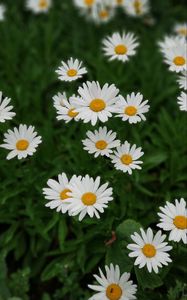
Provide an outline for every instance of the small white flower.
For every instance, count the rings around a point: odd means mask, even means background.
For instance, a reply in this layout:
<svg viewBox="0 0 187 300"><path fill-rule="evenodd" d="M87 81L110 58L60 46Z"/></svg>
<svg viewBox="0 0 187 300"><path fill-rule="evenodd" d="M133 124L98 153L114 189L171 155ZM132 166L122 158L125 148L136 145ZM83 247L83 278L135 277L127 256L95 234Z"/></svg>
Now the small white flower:
<svg viewBox="0 0 187 300"><path fill-rule="evenodd" d="M173 246L169 246L167 242L164 242L166 235L162 235L160 230L158 231L154 237L153 232L151 228L148 228L146 233L143 229L140 229L141 233L141 235L136 232L132 235L131 234L131 239L136 243L134 244L130 244L126 247L130 250L133 250L129 254L130 257L136 257L135 263L134 264L139 266L139 268L143 268L146 264L148 271L148 272L152 272L152 270L156 273L158 273L158 267L162 268L162 265L168 265L168 263L172 262L170 256L167 252L171 250Z"/></svg>
<svg viewBox="0 0 187 300"><path fill-rule="evenodd" d="M93 178L88 175L84 176L86 177L81 178L77 178L70 183L68 187L71 192L69 193L70 199L66 200L69 204L68 211L70 216L74 216L79 215L79 222L88 214L93 219L94 215L98 218L100 218L99 213L103 213L105 208L108 206L108 202L113 200L112 192L112 188L108 188L108 182L100 186L100 177L98 177L94 180Z"/></svg>
<svg viewBox="0 0 187 300"><path fill-rule="evenodd" d="M3 99L2 100L3 95L2 97L2 93L0 90L0 122L3 123L7 120L11 120L16 114L16 113L12 111L13 107L12 105L7 105L10 103L11 99L6 97Z"/></svg>
<svg viewBox="0 0 187 300"><path fill-rule="evenodd" d="M74 99L73 104L75 107L77 112L79 112L79 116L83 121L85 123L92 122L90 123L94 126L99 119L103 123L108 121L108 118L112 117L112 114L115 110L115 104L118 99L118 94L119 90L115 86L114 84L110 85L107 82L102 88L98 82L91 82L87 81L87 82L83 84L83 87L79 87L78 92L81 99L79 100Z"/></svg>
<svg viewBox="0 0 187 300"><path fill-rule="evenodd" d="M3 21L5 17L6 8L5 7L3 4L0 4L0 21Z"/></svg>
<svg viewBox="0 0 187 300"><path fill-rule="evenodd" d="M68 185L72 183L77 177L75 174L69 181L65 173L63 173L58 175L58 180L50 179L47 182L48 188L43 188L43 194L45 195L45 199L49 200L45 206L50 208L51 209L56 209L57 213L58 212L66 213L68 209L68 204L66 201L69 197L69 192L71 192L68 187Z"/></svg>
<svg viewBox="0 0 187 300"><path fill-rule="evenodd" d="M187 71L183 71L181 75L179 76L178 80L177 80L181 89L187 90Z"/></svg>
<svg viewBox="0 0 187 300"><path fill-rule="evenodd" d="M181 92L180 97L179 95L177 99L178 99L177 103L178 102L180 110L183 111L187 111L187 93L183 92Z"/></svg>
<svg viewBox="0 0 187 300"><path fill-rule="evenodd" d="M82 140L83 146L84 144L84 149L90 153L90 154L94 154L95 157L98 157L99 155L104 156L109 156L113 152L113 148L115 148L119 146L120 144L120 140L116 140L116 136L117 134L111 130L109 131L107 131L107 127L99 127L99 129L94 131L94 132L89 131L88 130L86 134L88 138L84 140Z"/></svg>
<svg viewBox="0 0 187 300"><path fill-rule="evenodd" d="M135 295L137 290L137 285L133 284L133 280L129 280L130 278L130 273L126 273L126 272L120 275L120 269L118 265L114 266L113 264L110 264L110 266L105 266L106 275L102 272L100 268L99 269L99 275L101 276L95 275L93 275L96 280L99 284L100 285L88 285L89 288L97 292L95 295L88 299L89 300L131 300L136 299Z"/></svg>
<svg viewBox="0 0 187 300"><path fill-rule="evenodd" d="M184 37L186 38L187 36L187 23L178 23L180 24L176 24L174 28L174 32L179 36Z"/></svg>
<svg viewBox="0 0 187 300"><path fill-rule="evenodd" d="M109 60L114 60L116 59L120 61L124 62L128 61L130 56L132 56L136 54L136 50L135 50L139 44L139 43L135 41L137 40L133 33L127 33L127 35L124 31L121 36L120 33L116 32L112 34L112 35L105 38L102 43L103 45L103 49L105 56L109 56Z"/></svg>
<svg viewBox="0 0 187 300"><path fill-rule="evenodd" d="M85 67L82 67L82 62L77 59L70 58L67 62L62 61L61 64L63 65L59 67L56 71L57 74L58 72L59 78L59 79L63 81L69 82L79 79L77 78L82 78L83 75L87 73L87 71Z"/></svg>
<svg viewBox="0 0 187 300"><path fill-rule="evenodd" d="M65 100L65 97L63 101L63 106L55 106L57 114L57 120L64 120L66 124L73 120L78 121L79 117L79 114L75 108L75 107L72 103L73 101L71 100L75 98L73 96L68 99L70 100ZM77 102L78 101L81 99L77 98Z"/></svg>
<svg viewBox="0 0 187 300"><path fill-rule="evenodd" d="M170 231L169 238L170 241L180 242L182 239L183 243L187 244L187 214L186 201L182 198L179 200L175 199L175 204L167 202L166 203L165 207L160 207L161 213L158 213L158 214L160 218L160 223L156 225L166 231Z"/></svg>
<svg viewBox="0 0 187 300"><path fill-rule="evenodd" d="M93 7L92 15L93 19L96 23L105 23L109 21L114 16L115 12L115 10L113 6L112 5L111 0L104 0L100 2Z"/></svg>
<svg viewBox="0 0 187 300"><path fill-rule="evenodd" d="M10 150L11 150L7 157L8 160L13 158L17 155L18 159L26 158L28 155L31 156L36 152L36 149L41 142L42 142L41 137L42 136L37 136L37 132L34 131L35 128L32 126L26 127L28 126L24 125L20 124L18 129L15 126L14 130L10 130L10 128L4 135L4 144L1 144L0 147Z"/></svg>
<svg viewBox="0 0 187 300"><path fill-rule="evenodd" d="M141 16L148 13L150 9L149 2L148 0L125 0L125 3L124 8L127 14L131 16Z"/></svg>
<svg viewBox="0 0 187 300"><path fill-rule="evenodd" d="M68 101L66 100L68 100L67 97L66 93L64 91L62 95L60 92L56 95L54 95L52 99L53 99L53 106L57 109L58 109L64 106L64 100Z"/></svg>
<svg viewBox="0 0 187 300"><path fill-rule="evenodd" d="M51 7L51 2L52 4L51 0L27 0L27 1L26 5L28 9L29 9L35 13L37 14L40 13L47 13L50 7Z"/></svg>
<svg viewBox="0 0 187 300"><path fill-rule="evenodd" d="M110 156L110 157L115 168L124 172L124 173L128 172L128 174L132 175L132 170L137 169L141 169L140 163L141 165L143 162L137 159L139 159L142 155L143 157L144 152L142 152L142 148L140 147L138 148L137 149L135 144L131 146L126 140L125 143L118 147L116 151L114 151L114 154Z"/></svg>
<svg viewBox="0 0 187 300"><path fill-rule="evenodd" d="M164 55L166 51L167 50L174 47L179 43L180 43L181 39L181 37L172 35L168 36L165 36L163 40L158 42L159 48L160 46L160 50Z"/></svg>
<svg viewBox="0 0 187 300"><path fill-rule="evenodd" d="M135 94L134 92L129 95L128 94L125 100L124 97L120 96L120 100L117 102L116 107L117 117L123 118L121 119L124 121L128 121L130 124L140 122L141 120L145 121L146 120L146 116L145 118L144 114L149 111L149 105L147 105L148 101L148 100L143 101L143 95L139 93Z"/></svg>

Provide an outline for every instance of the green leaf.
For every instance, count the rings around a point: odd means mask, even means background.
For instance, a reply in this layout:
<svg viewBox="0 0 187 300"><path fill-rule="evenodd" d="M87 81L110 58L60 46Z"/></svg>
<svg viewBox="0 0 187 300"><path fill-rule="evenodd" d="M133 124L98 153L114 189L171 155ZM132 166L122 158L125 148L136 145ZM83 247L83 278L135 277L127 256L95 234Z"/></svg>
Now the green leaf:
<svg viewBox="0 0 187 300"><path fill-rule="evenodd" d="M123 240L129 243L131 240L130 236L135 232L140 231L138 230L142 227L141 224L133 220L129 219L128 219L124 221L116 228L116 234L118 239Z"/></svg>

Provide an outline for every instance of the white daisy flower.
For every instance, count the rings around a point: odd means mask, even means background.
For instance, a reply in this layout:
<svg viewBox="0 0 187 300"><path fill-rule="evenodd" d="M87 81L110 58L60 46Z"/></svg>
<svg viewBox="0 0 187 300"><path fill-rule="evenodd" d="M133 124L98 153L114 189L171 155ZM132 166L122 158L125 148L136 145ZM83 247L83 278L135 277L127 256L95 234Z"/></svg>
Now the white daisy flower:
<svg viewBox="0 0 187 300"><path fill-rule="evenodd" d="M105 23L109 21L114 16L115 12L115 10L113 6L112 5L112 1L110 0L104 0L102 1L93 7L92 15L93 19L96 23Z"/></svg>
<svg viewBox="0 0 187 300"><path fill-rule="evenodd" d="M5 7L3 4L0 4L0 21L3 21L5 17L6 8Z"/></svg>
<svg viewBox="0 0 187 300"><path fill-rule="evenodd" d="M58 109L64 106L64 100L68 101L66 100L68 100L67 97L66 93L64 91L62 95L60 92L56 95L54 95L52 99L53 99L53 106L57 109Z"/></svg>
<svg viewBox="0 0 187 300"><path fill-rule="evenodd" d="M127 35L124 31L121 36L120 33L116 32L112 34L113 35L105 38L102 43L103 45L103 49L105 56L109 56L109 60L114 60L116 59L120 61L124 62L128 61L130 56L132 56L136 54L135 50L139 44L139 43L135 41L137 40L133 33L127 33Z"/></svg>
<svg viewBox="0 0 187 300"><path fill-rule="evenodd" d="M82 142L84 146L84 150L88 151L88 153L93 154L94 154L94 157L98 157L99 155L104 156L108 156L108 158L113 151L113 148L115 148L119 146L120 144L120 140L116 140L116 136L117 134L111 130L109 131L107 131L107 127L99 127L99 129L94 131L95 132L87 131L86 136L89 137L84 140L82 140Z"/></svg>
<svg viewBox="0 0 187 300"><path fill-rule="evenodd" d="M183 71L179 77L178 76L178 80L177 80L181 89L187 90L187 71Z"/></svg>
<svg viewBox="0 0 187 300"><path fill-rule="evenodd" d="M182 239L183 243L187 244L187 214L186 201L182 198L179 200L175 199L175 204L167 202L166 203L165 207L160 207L161 213L158 213L158 214L160 218L160 223L156 225L166 231L170 231L169 238L170 241L180 242Z"/></svg>
<svg viewBox="0 0 187 300"><path fill-rule="evenodd" d="M168 36L165 36L163 40L159 42L158 41L159 48L160 46L160 50L164 55L166 51L166 50L176 46L179 43L181 43L181 38L184 42L184 39L178 36L172 35Z"/></svg>
<svg viewBox="0 0 187 300"><path fill-rule="evenodd" d="M63 106L55 106L57 114L57 120L64 120L66 124L73 120L78 121L79 117L79 114L75 108L74 104L72 104L74 97L73 96L68 99L70 100L63 100ZM78 99L77 100L78 102Z"/></svg>
<svg viewBox="0 0 187 300"><path fill-rule="evenodd" d="M145 121L146 120L146 116L145 118L144 114L149 111L150 106L146 103L148 103L148 100L143 101L143 95L139 93L135 94L134 92L129 95L128 94L125 100L124 97L120 96L120 100L116 103L116 112L118 113L117 116L118 117L122 118L123 121L128 121L130 124L140 122L141 120Z"/></svg>
<svg viewBox="0 0 187 300"><path fill-rule="evenodd" d="M150 9L149 5L149 1L147 0L127 0L125 1L125 5L124 7L127 14L131 16L141 16L148 13Z"/></svg>
<svg viewBox="0 0 187 300"><path fill-rule="evenodd" d="M140 231L141 231L141 235L136 232L132 235L131 234L131 239L136 243L134 244L130 244L126 247L130 250L133 250L129 254L130 257L136 257L135 263L134 264L139 266L139 268L143 268L146 265L148 272L152 272L152 270L156 273L158 273L158 267L162 268L162 265L168 265L168 263L172 262L170 256L167 252L171 250L173 246L169 246L167 242L164 242L166 235L162 235L160 230L158 231L154 237L153 232L151 228L148 228L146 232L141 228Z"/></svg>
<svg viewBox="0 0 187 300"><path fill-rule="evenodd" d="M182 71L187 70L187 62L186 53L187 45L184 39L178 39L178 42L170 48L166 48L164 52L165 60L165 61L169 66L169 70L172 71L177 72L177 73Z"/></svg>
<svg viewBox="0 0 187 300"><path fill-rule="evenodd" d="M187 35L187 23L180 23L176 24L174 28L174 32L178 35L182 37L185 37L186 39Z"/></svg>
<svg viewBox="0 0 187 300"><path fill-rule="evenodd" d="M47 13L49 9L50 8L52 3L51 0L27 0L27 1L26 5L28 9L29 9L35 13L37 14L40 13Z"/></svg>
<svg viewBox="0 0 187 300"><path fill-rule="evenodd" d="M13 158L17 155L18 159L26 158L28 155L31 156L35 153L38 146L42 141L41 136L37 136L37 132L35 131L34 130L34 126L30 126L28 127L25 125L20 124L18 129L16 127L12 130L9 129L4 135L4 144L1 144L0 147L10 150L11 150L7 157L8 160Z"/></svg>
<svg viewBox="0 0 187 300"><path fill-rule="evenodd" d="M76 111L79 112L79 116L83 121L85 123L92 122L90 123L94 126L99 119L103 123L108 121L108 118L112 117L112 114L115 110L115 104L118 99L118 94L119 90L115 86L114 84L110 85L107 82L102 88L99 83L94 81L92 82L87 81L87 82L83 84L83 87L79 87L78 92L81 98L78 102L75 98L72 104L76 106Z"/></svg>
<svg viewBox="0 0 187 300"><path fill-rule="evenodd" d="M76 80L79 78L82 78L83 75L87 73L87 71L85 67L82 67L82 62L77 59L74 60L72 57L66 62L62 61L61 64L63 65L59 67L56 71L57 74L58 72L59 78L60 80L68 82Z"/></svg>
<svg viewBox="0 0 187 300"><path fill-rule="evenodd" d="M72 183L75 179L76 178L81 178L80 176L78 177L75 174L69 181L65 173L63 173L58 175L58 180L50 179L47 182L48 188L43 188L43 194L45 195L45 199L49 200L49 202L47 202L45 206L50 208L51 209L56 209L57 213L58 212L66 213L68 210L68 204L66 201L69 197L69 192L71 192L68 187L68 185Z"/></svg>
<svg viewBox="0 0 187 300"><path fill-rule="evenodd" d="M181 92L180 96L177 97L178 101L177 101L179 105L180 110L183 111L187 111L187 93L183 92Z"/></svg>
<svg viewBox="0 0 187 300"><path fill-rule="evenodd" d="M137 285L133 284L133 280L129 280L130 278L130 273L126 273L126 272L120 275L120 269L118 265L114 266L113 264L110 264L110 266L105 266L106 275L102 272L100 268L99 269L99 275L101 276L95 275L94 276L99 285L88 285L89 288L97 292L95 295L88 299L89 300L131 300L136 299L135 295L137 290Z"/></svg>
<svg viewBox="0 0 187 300"><path fill-rule="evenodd" d="M124 173L128 172L128 174L132 175L132 170L137 169L141 169L140 163L141 165L143 162L137 159L139 159L142 155L143 157L144 152L142 152L142 148L140 147L138 148L137 149L135 144L131 146L126 140L125 143L119 146L115 152L114 150L114 154L110 156L110 157L115 168L124 172Z"/></svg>
<svg viewBox="0 0 187 300"><path fill-rule="evenodd" d="M3 99L2 100L3 95L2 97L2 93L0 90L0 123L4 123L7 120L11 120L16 114L16 113L12 111L13 107L12 105L7 105L10 103L11 99L6 97Z"/></svg>
<svg viewBox="0 0 187 300"><path fill-rule="evenodd" d="M87 175L81 179L77 178L71 182L68 187L71 191L69 194L71 198L67 200L69 204L68 211L71 216L79 215L79 222L88 214L93 219L94 215L98 218L100 218L99 213L104 213L104 208L108 208L107 207L108 202L113 200L112 192L112 188L108 188L108 182L100 186L100 177L98 177L94 180L93 178Z"/></svg>

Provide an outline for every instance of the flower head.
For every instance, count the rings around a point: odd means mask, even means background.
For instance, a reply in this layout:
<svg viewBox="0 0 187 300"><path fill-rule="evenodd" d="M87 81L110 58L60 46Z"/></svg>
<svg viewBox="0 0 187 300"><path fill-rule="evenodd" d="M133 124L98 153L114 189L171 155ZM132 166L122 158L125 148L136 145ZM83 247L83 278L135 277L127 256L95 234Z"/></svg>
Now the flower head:
<svg viewBox="0 0 187 300"><path fill-rule="evenodd" d="M126 0L125 3L124 8L127 14L131 16L134 16L138 17L144 15L148 13L150 9L149 2L148 0Z"/></svg>
<svg viewBox="0 0 187 300"><path fill-rule="evenodd" d="M174 30L174 31L178 36L187 38L187 23L179 23L175 25Z"/></svg>
<svg viewBox="0 0 187 300"><path fill-rule="evenodd" d="M13 107L14 106L10 105L9 104L11 100L11 99L6 97L3 99L2 93L0 90L0 123L4 123L7 120L11 120L16 114L16 113L12 111Z"/></svg>
<svg viewBox="0 0 187 300"><path fill-rule="evenodd" d="M47 13L49 9L50 8L52 3L51 0L27 0L27 1L26 5L28 9L29 9L35 13L37 14L40 13Z"/></svg>
<svg viewBox="0 0 187 300"><path fill-rule="evenodd" d="M56 72L59 76L59 78L60 80L69 82L79 79L77 78L82 78L83 75L87 73L87 71L85 67L82 67L82 62L77 59L70 58L67 62L62 61L61 64L63 65L59 67L56 71Z"/></svg>
<svg viewBox="0 0 187 300"><path fill-rule="evenodd" d="M66 124L73 120L78 121L79 119L79 114L77 110L76 110L74 105L73 104L73 100L71 100L75 97L73 96L68 99L70 100L63 99L63 105L54 105L56 109L57 115L57 120L64 120ZM78 102L78 97L77 100Z"/></svg>

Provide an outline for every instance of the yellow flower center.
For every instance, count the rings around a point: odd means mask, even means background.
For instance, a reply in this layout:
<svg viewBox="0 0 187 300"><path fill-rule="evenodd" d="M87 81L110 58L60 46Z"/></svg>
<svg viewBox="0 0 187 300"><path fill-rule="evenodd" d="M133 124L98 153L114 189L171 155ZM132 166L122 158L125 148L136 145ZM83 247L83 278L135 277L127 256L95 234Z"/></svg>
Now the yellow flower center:
<svg viewBox="0 0 187 300"><path fill-rule="evenodd" d="M106 295L109 300L118 300L120 299L122 295L122 291L121 287L117 284L111 284L107 287L106 291Z"/></svg>
<svg viewBox="0 0 187 300"><path fill-rule="evenodd" d="M136 14L140 14L141 12L141 8L142 4L141 1L137 0L134 1L134 6Z"/></svg>
<svg viewBox="0 0 187 300"><path fill-rule="evenodd" d="M178 30L178 33L182 35L187 36L187 28L182 28Z"/></svg>
<svg viewBox="0 0 187 300"><path fill-rule="evenodd" d="M180 56L176 56L173 60L174 64L178 66L183 66L184 65L186 61L184 57Z"/></svg>
<svg viewBox="0 0 187 300"><path fill-rule="evenodd" d="M104 101L105 100L99 99L95 99L93 100L92 100L89 106L91 110L95 112L99 112L105 109L106 105Z"/></svg>
<svg viewBox="0 0 187 300"><path fill-rule="evenodd" d="M173 224L179 229L183 229L181 230L186 229L187 229L187 218L184 216L176 216L173 221Z"/></svg>
<svg viewBox="0 0 187 300"><path fill-rule="evenodd" d="M150 258L154 257L156 254L156 249L154 245L150 244L145 244L143 248L142 249L143 254L147 257Z"/></svg>
<svg viewBox="0 0 187 300"><path fill-rule="evenodd" d="M72 109L69 109L68 114L69 117L74 118L78 115L78 112L75 111L73 107Z"/></svg>
<svg viewBox="0 0 187 300"><path fill-rule="evenodd" d="M124 113L129 116L134 116L137 112L137 108L134 106L129 106L125 108Z"/></svg>
<svg viewBox="0 0 187 300"><path fill-rule="evenodd" d="M60 196L60 198L62 201L68 198L69 198L68 193L72 191L68 189L63 189L65 190L61 191Z"/></svg>
<svg viewBox="0 0 187 300"><path fill-rule="evenodd" d="M16 146L17 150L22 151L26 150L28 148L29 144L29 142L27 140L23 139L19 140L18 140L16 144Z"/></svg>
<svg viewBox="0 0 187 300"><path fill-rule="evenodd" d="M125 154L121 156L121 161L123 164L128 165L132 163L133 161L132 156L128 154Z"/></svg>
<svg viewBox="0 0 187 300"><path fill-rule="evenodd" d="M39 7L44 9L48 7L48 5L47 0L39 0Z"/></svg>
<svg viewBox="0 0 187 300"><path fill-rule="evenodd" d="M104 140L100 140L98 141L97 141L95 145L97 149L104 150L107 146L108 145L106 141Z"/></svg>
<svg viewBox="0 0 187 300"><path fill-rule="evenodd" d="M125 45L121 44L120 44L116 46L115 49L115 53L119 55L123 55L127 53L127 47Z"/></svg>
<svg viewBox="0 0 187 300"><path fill-rule="evenodd" d="M107 18L109 16L109 12L106 10L101 10L99 13L100 18L103 19Z"/></svg>
<svg viewBox="0 0 187 300"><path fill-rule="evenodd" d="M73 69L69 69L67 72L67 74L69 77L73 77L77 75L77 70Z"/></svg>
<svg viewBox="0 0 187 300"><path fill-rule="evenodd" d="M123 3L123 0L116 0L116 3L120 5L121 4Z"/></svg>
<svg viewBox="0 0 187 300"><path fill-rule="evenodd" d="M94 193L90 192L83 194L81 199L84 205L91 206L95 204L97 199L96 195Z"/></svg>
<svg viewBox="0 0 187 300"><path fill-rule="evenodd" d="M94 4L95 0L84 0L84 3L88 6L92 6Z"/></svg>

